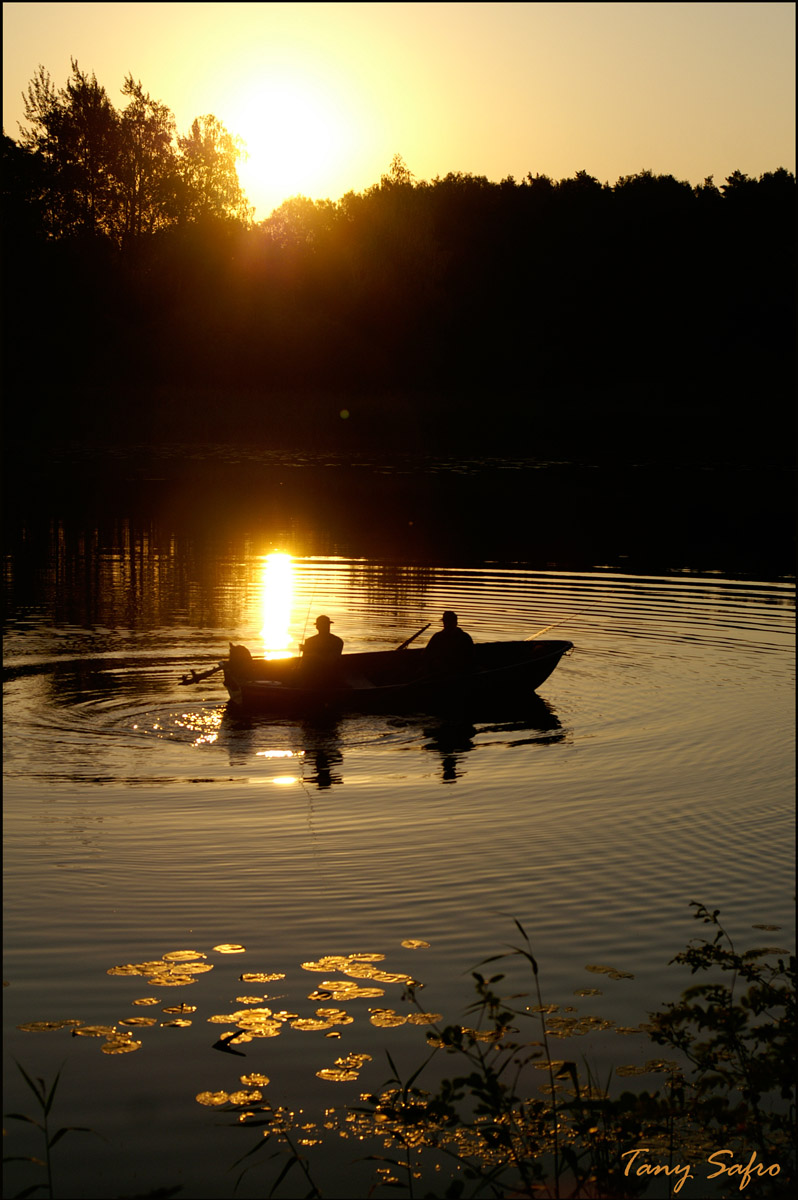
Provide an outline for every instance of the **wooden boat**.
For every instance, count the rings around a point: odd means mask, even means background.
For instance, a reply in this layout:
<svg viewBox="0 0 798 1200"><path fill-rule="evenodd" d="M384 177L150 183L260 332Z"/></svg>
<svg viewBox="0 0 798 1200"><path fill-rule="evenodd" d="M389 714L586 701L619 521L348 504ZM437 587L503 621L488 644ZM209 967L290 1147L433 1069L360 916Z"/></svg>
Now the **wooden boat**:
<svg viewBox="0 0 798 1200"><path fill-rule="evenodd" d="M552 673L562 657L574 648L572 642L563 640L533 640L475 643L473 665L465 672L443 675L431 674L423 650L414 648L345 654L322 667L297 657L256 660L245 647L231 644L229 657L219 663L231 703L241 709L300 716L327 709L358 712L434 712L454 705L461 707L475 701L518 698L531 695Z"/></svg>

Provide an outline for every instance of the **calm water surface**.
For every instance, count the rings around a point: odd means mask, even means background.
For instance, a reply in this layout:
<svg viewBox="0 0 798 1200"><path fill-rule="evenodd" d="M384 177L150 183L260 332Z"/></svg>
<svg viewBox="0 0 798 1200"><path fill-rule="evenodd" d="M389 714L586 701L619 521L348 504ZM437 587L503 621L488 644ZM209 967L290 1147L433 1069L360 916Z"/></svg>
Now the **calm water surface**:
<svg viewBox="0 0 798 1200"><path fill-rule="evenodd" d="M742 943L757 944L756 924L781 925L775 943L792 946L794 594L791 582L488 565L424 565L338 555L274 554L288 546L256 535L211 544L171 537L120 518L109 533L51 523L26 556L18 546L6 561L5 685L5 967L6 1110L33 1111L12 1059L50 1079L63 1062L59 1121L93 1127L107 1140L72 1134L56 1152L57 1195L100 1198L180 1185L188 1198L231 1196L236 1174L228 1168L256 1139L194 1101L199 1091L235 1090L242 1072L266 1072L271 1099L317 1116L387 1079L386 1049L410 1070L425 1056L423 1028L376 1029L367 1019L370 1004L407 1010L400 983L384 983L385 999L356 1000L338 1039L287 1027L280 1037L249 1043L242 1058L212 1049L224 1027L207 1018L233 1012L255 993L274 1009L313 1016L309 993L326 977L301 966L326 954L384 953L383 969L423 980L424 1007L462 1021L472 965L517 939L514 918L526 928L539 961L544 999L634 1025L688 983L668 961L696 931L687 905L694 899L718 908ZM179 684L185 669L213 665L232 638L257 651L293 651L317 612L329 612L349 650L391 648L446 609L453 607L476 640L521 639L552 623L576 646L523 712L479 712L469 724L449 725L427 714L342 718L324 723L240 718L228 710L218 675L190 689ZM95 1039L19 1031L21 1023L67 1019L109 1025L142 1013L160 1022L136 1031L141 1050L110 1057ZM202 950L213 969L186 986L166 989L107 970L181 949ZM601 1067L652 1056L645 1038L598 1037L588 1052ZM373 1055L357 1084L325 1083L315 1073L349 1051ZM354 1195L357 1149L342 1142L340 1172L324 1194ZM247 1177L238 1195L267 1195L274 1172L264 1166ZM162 1007L195 1005L190 1027L167 1027ZM616 982L584 971L588 964L608 964L635 976ZM238 981L244 971L281 976L260 985ZM507 987L524 990L530 983L511 963ZM9 1181L17 1191L36 1177L24 1166ZM597 985L603 994L583 1001L574 992ZM157 1008L132 1004L156 996Z"/></svg>

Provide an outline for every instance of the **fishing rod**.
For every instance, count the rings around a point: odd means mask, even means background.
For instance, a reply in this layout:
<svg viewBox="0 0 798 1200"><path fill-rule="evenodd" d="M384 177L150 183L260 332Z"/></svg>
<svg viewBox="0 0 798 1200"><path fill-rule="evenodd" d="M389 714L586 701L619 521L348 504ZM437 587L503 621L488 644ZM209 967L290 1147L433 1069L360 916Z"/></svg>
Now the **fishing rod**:
<svg viewBox="0 0 798 1200"><path fill-rule="evenodd" d="M306 614L303 630L302 638L299 644L300 652L304 650L305 635L310 612L315 594L315 581L314 583Z"/></svg>
<svg viewBox="0 0 798 1200"><path fill-rule="evenodd" d="M558 620L558 621L540 629L533 634L523 639L526 641L535 639L541 634L546 632L549 630L569 621L583 619L582 614L577 614Z"/></svg>

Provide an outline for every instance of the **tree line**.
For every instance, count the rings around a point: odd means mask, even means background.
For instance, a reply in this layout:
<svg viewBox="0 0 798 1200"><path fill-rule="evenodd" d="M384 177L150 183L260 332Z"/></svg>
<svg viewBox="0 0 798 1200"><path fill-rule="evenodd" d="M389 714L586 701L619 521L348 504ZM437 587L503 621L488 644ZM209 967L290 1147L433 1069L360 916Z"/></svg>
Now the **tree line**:
<svg viewBox="0 0 798 1200"><path fill-rule="evenodd" d="M241 144L212 114L196 118L187 134L177 134L175 118L166 105L154 100L129 73L121 90L126 102L122 112L116 110L104 88L73 59L71 74L65 86L57 90L47 70L40 65L23 98L26 125L21 126L19 143L8 140L4 149L5 196L18 207L11 214L31 230L52 238L86 237L105 238L118 246L184 222L208 216L246 221L251 214L237 176L237 162L243 152Z"/></svg>
<svg viewBox="0 0 798 1200"><path fill-rule="evenodd" d="M257 223L237 178L241 143L212 115L196 118L187 134L177 134L172 113L128 75L119 112L102 87L73 61L71 79L59 90L41 67L25 95L26 121L17 141L3 134L2 230L6 283L6 422L12 435L25 436L34 414L38 431L60 437L252 439L305 445L405 437L411 444L514 448L548 430L566 442L589 431L598 440L670 433L678 423L686 436L740 433L763 420L782 438L792 410L795 176L782 167L754 179L737 170L718 186L710 176L698 186L647 170L604 184L583 170L561 181L539 174L493 182L482 176L457 172L418 181L398 154L376 184L333 201L294 197Z"/></svg>

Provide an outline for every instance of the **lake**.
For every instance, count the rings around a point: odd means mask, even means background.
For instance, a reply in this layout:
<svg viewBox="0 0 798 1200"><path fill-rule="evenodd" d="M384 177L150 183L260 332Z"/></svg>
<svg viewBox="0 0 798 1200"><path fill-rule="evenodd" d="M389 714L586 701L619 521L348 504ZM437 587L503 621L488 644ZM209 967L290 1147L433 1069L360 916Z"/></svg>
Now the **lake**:
<svg viewBox="0 0 798 1200"><path fill-rule="evenodd" d="M632 1027L689 985L689 972L668 963L696 932L690 901L716 908L739 945L762 945L758 925L776 926L774 946L794 945L794 591L781 521L758 521L770 505L765 491L730 486L731 470L695 468L671 485L665 512L654 472L547 462L341 462L187 450L178 454L107 455L100 470L72 453L8 509L4 584L5 1110L34 1114L35 1103L13 1061L50 1081L63 1066L52 1120L97 1131L68 1134L53 1151L55 1194L66 1198L141 1195L172 1187L196 1199L232 1196L239 1170L230 1167L258 1138L195 1097L242 1088L242 1075L267 1075L269 1100L323 1124L325 1108L349 1106L391 1075L386 1052L407 1075L426 1057L424 1026L374 1024L370 1008L409 1013L402 978L418 980L424 1010L461 1023L473 996L471 969L528 933L545 1001ZM212 667L233 639L257 653L293 653L319 613L329 613L348 650L391 649L429 623L434 631L447 608L478 642L550 635L571 640L575 649L521 710L452 724L424 712L307 722L243 717L228 708L220 675L184 687L184 672ZM344 1004L349 1023L309 1025L324 1000L310 998L342 968L331 956L349 956L390 977ZM376 1168L352 1140L314 1147L326 1196L366 1195ZM654 1056L647 1038L609 1030L578 1047L598 1073ZM225 1047L235 1013L260 1007L283 1014L279 1035ZM77 1024L37 1032L19 1026L69 1021L133 1031L137 1052L102 1053L103 1039L72 1035ZM235 1195L266 1196L280 1168L262 1156ZM318 1077L345 1055L370 1055L355 1081ZM10 1121L8 1153L37 1154L36 1131ZM206 968L168 979L151 965L165 954ZM27 1162L8 1167L7 1195L42 1178ZM522 962L509 959L502 990L533 992ZM304 1181L287 1177L277 1195L305 1195ZM658 1179L646 1195L667 1195Z"/></svg>

